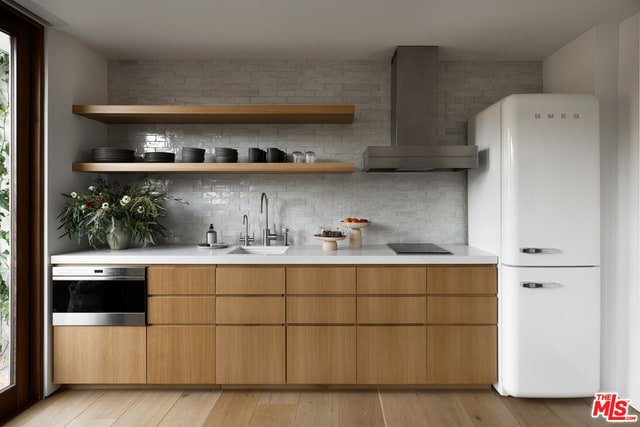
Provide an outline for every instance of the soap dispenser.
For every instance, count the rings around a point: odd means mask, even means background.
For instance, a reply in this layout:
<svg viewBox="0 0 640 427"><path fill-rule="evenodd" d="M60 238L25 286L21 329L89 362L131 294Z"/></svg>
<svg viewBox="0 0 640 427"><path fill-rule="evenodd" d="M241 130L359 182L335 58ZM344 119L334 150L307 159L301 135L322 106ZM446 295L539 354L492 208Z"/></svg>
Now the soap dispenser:
<svg viewBox="0 0 640 427"><path fill-rule="evenodd" d="M206 244L210 246L216 243L217 243L217 233L214 229L213 225L211 223L206 234Z"/></svg>

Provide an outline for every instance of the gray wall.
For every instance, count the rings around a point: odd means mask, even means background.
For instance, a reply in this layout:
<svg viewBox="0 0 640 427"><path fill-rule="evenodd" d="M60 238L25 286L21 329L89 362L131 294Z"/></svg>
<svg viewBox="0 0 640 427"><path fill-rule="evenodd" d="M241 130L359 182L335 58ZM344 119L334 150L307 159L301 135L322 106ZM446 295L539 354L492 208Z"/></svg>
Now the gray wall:
<svg viewBox="0 0 640 427"><path fill-rule="evenodd" d="M181 146L200 147L210 152L213 147L230 147L239 149L242 162L248 147L280 147L288 152L314 150L320 161L349 161L361 167L363 150L369 145L389 145L390 68L388 62L311 62L307 61L255 62L201 61L194 62L110 61L108 67L108 103L117 104L356 104L356 115L352 125L109 125L108 136L110 146L135 148L138 154L148 151L173 151L179 158ZM150 177L158 186L190 202L189 206L170 204L164 223L169 229L168 242L189 244L201 241L210 222L219 230L219 241L235 242L242 229L242 215L248 212L252 231L259 237L263 219L259 213L260 192L266 192L270 199L270 222L290 229L293 243L308 243L319 226L337 226L340 219L347 216L366 217L374 222L364 233L365 244L407 240L452 243L466 243L466 173L368 174L357 172L349 175L154 175ZM439 80L439 144L466 144L466 120L481 109L511 93L542 92L541 62L442 62Z"/></svg>
<svg viewBox="0 0 640 427"><path fill-rule="evenodd" d="M49 27L45 33L46 53L46 80L45 171L46 178L45 205L45 247L44 270L44 308L45 330L43 343L45 355L44 366L44 384L43 391L45 396L54 392L58 387L52 383L52 358L51 299L49 283L50 275L49 255L78 249L78 245L67 237L60 239L57 216L64 207L67 201L61 194L73 191L84 191L94 177L90 174L75 173L71 171L71 161L89 153L93 147L107 144L107 129L106 125L71 114L72 104L104 104L107 98L107 61L65 34Z"/></svg>

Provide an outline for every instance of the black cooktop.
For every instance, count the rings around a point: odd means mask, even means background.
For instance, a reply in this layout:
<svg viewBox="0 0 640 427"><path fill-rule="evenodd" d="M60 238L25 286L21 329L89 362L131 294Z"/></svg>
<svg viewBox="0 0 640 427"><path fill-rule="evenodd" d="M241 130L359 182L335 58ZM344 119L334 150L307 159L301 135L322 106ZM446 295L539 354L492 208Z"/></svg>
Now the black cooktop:
<svg viewBox="0 0 640 427"><path fill-rule="evenodd" d="M428 243L388 243L387 245L397 253L395 254L446 254L451 255L452 253L434 244Z"/></svg>

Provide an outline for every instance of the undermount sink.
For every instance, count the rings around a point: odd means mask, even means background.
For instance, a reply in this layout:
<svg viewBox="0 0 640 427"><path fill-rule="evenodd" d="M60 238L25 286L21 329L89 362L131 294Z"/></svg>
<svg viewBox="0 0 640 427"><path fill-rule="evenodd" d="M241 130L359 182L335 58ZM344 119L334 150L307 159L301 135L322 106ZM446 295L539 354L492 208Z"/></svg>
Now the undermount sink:
<svg viewBox="0 0 640 427"><path fill-rule="evenodd" d="M289 246L240 246L227 253L230 255L280 255L284 254L289 248Z"/></svg>

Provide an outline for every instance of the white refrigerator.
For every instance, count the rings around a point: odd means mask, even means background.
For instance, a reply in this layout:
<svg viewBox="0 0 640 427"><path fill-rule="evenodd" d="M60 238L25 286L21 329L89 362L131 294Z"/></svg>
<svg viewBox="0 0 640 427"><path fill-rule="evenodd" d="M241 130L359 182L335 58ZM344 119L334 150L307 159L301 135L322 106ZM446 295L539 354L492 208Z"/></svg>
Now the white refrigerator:
<svg viewBox="0 0 640 427"><path fill-rule="evenodd" d="M600 388L600 206L599 115L597 99L592 95L572 94L524 94L509 96L482 111L468 123L469 143L479 146L480 168L468 171L468 211L469 245L494 253L499 256L498 317L498 383L494 385L500 394L521 397L571 397L592 396Z"/></svg>

